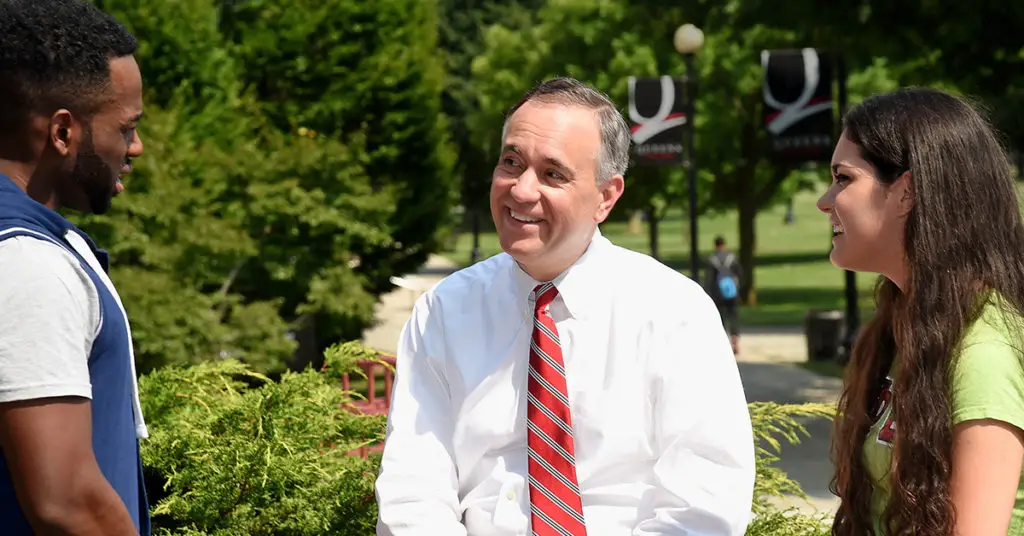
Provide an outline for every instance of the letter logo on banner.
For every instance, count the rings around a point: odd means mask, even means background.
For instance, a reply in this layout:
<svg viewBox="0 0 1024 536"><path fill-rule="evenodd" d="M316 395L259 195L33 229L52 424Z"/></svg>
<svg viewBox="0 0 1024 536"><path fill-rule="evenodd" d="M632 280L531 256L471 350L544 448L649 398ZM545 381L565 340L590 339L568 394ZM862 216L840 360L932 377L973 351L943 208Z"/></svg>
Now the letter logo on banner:
<svg viewBox="0 0 1024 536"><path fill-rule="evenodd" d="M811 48L805 48L800 50L766 50L761 52L761 61L764 73L763 95L764 103L764 124L773 142L773 152L778 159L792 161L829 161L834 144L832 83L833 79L831 60L828 53Z"/></svg>
<svg viewBox="0 0 1024 536"><path fill-rule="evenodd" d="M638 164L655 165L678 164L682 162L683 148L682 144L683 128L687 120L683 111L686 84L669 76L663 76L658 78L641 78L629 77L628 82L629 93L628 116L632 123L633 157Z"/></svg>

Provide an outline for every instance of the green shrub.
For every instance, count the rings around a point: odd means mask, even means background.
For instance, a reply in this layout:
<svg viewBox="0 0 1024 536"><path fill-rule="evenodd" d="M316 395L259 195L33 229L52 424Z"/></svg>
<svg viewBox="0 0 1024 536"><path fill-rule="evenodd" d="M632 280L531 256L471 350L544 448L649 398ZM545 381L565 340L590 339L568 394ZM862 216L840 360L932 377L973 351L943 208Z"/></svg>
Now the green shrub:
<svg viewBox="0 0 1024 536"><path fill-rule="evenodd" d="M352 414L342 408L356 396L340 390L340 373L356 371L354 360L366 354L358 344L348 344L328 350L323 371L288 372L276 383L233 360L204 363L189 367L166 367L141 378L140 387L152 436L141 444L146 467L155 534L268 536L273 535L372 534L376 519L373 484L380 457L347 456L349 451L383 439L384 417Z"/></svg>
<svg viewBox="0 0 1024 536"><path fill-rule="evenodd" d="M235 360L224 360L183 367L163 367L143 377L139 383L152 437L142 443L155 534L189 536L236 536L373 535L377 512L373 490L380 455L371 455L368 460L347 453L383 439L384 417L355 414L344 409L358 395L340 390L341 373L361 374L354 361L378 355L355 342L329 348L322 371L288 372L275 382ZM755 518L748 529L747 536L827 536L827 520L772 505L772 498L788 495L804 496L798 485L775 466L780 439L796 443L805 432L797 419L832 415L832 407L822 404L788 405L752 403L750 409L758 444L754 510Z"/></svg>
<svg viewBox="0 0 1024 536"><path fill-rule="evenodd" d="M797 419L830 417L834 416L834 406L827 404L779 404L772 402L753 402L749 406L756 444L756 475L753 506L754 519L748 527L745 536L829 536L831 522L825 515L812 516L801 513L795 507L780 508L771 500L793 495L806 499L806 495L797 483L788 477L785 472L773 464L777 461L781 446L779 438L792 443L798 443L801 435L806 435L806 430Z"/></svg>

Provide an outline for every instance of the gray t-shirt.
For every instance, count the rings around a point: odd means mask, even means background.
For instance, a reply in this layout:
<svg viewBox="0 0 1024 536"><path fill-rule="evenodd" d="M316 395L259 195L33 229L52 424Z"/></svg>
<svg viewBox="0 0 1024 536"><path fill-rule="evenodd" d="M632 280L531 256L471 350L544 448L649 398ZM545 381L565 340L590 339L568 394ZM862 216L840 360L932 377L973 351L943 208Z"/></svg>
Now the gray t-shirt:
<svg viewBox="0 0 1024 536"><path fill-rule="evenodd" d="M95 285L73 255L59 246L44 240L19 236L0 241L0 316L4 321L0 333L0 403L53 397L72 396L91 398L91 386L88 365L88 358L101 325L100 301Z"/></svg>

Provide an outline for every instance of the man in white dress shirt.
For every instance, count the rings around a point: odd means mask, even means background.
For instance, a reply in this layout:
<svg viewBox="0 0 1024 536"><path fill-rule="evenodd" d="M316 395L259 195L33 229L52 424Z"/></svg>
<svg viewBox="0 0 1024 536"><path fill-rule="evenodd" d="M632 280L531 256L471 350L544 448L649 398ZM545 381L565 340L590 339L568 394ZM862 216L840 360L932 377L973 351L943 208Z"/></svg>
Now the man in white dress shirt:
<svg viewBox="0 0 1024 536"><path fill-rule="evenodd" d="M491 210L504 253L453 274L419 298L400 337L396 378L382 465L376 488L379 507L378 536L476 536L533 534L544 536L742 535L750 518L755 467L752 431L746 401L731 346L713 302L698 284L644 255L613 245L597 231L622 194L631 134L624 120L608 97L575 80L564 78L541 83L510 111L503 133L503 148L492 178Z"/></svg>

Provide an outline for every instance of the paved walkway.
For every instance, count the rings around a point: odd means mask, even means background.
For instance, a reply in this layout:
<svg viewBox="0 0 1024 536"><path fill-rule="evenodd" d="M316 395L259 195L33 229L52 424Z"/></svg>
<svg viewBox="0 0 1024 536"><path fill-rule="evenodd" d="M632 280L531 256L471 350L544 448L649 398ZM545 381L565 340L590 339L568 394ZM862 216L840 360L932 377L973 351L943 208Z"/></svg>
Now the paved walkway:
<svg viewBox="0 0 1024 536"><path fill-rule="evenodd" d="M805 338L799 328L747 329L741 339L741 350L738 361L748 401L773 401L781 403L835 402L841 385L838 379L817 375L793 364L806 360ZM795 497L782 502L794 505L807 512L822 511L834 512L837 502L828 490L831 468L829 457L830 422L820 419L803 422L810 435L797 445L783 445L781 459L777 464L800 484L810 499L809 503ZM366 331L363 341L370 346L386 352L393 352L400 332L419 294L459 267L441 256L431 256L421 273L402 278L401 282L412 288L408 289L399 288L383 297L376 309L377 325Z"/></svg>

